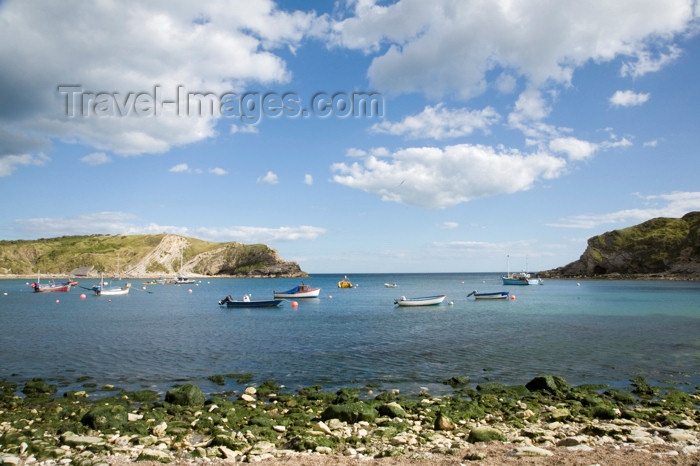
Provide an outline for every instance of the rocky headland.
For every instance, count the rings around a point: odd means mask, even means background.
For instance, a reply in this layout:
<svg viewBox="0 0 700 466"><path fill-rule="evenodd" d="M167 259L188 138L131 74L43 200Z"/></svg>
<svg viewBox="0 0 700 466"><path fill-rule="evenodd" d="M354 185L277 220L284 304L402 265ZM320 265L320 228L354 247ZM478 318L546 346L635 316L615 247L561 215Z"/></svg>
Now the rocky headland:
<svg viewBox="0 0 700 466"><path fill-rule="evenodd" d="M135 462L189 464L226 464L236 462L264 462L268 464L563 464L664 464L687 465L700 463L700 440L698 406L700 392L690 393L675 388L650 386L642 377L634 377L628 389L612 389L605 385L570 386L561 376L537 376L525 385L506 386L495 382L469 386L469 377L454 377L443 382L452 387L452 394L438 397L425 393L404 397L397 389L375 393L370 389L344 388L332 394L315 385L290 393L273 381L250 385L250 374L211 375L210 380L223 384L226 378L239 378L242 392L221 392L207 398L197 386L189 383L176 386L163 395L149 390L127 392L110 385L101 386L85 381L83 391L69 391L57 397L57 387L40 379L28 380L20 390L15 382L0 382L0 464L43 464L120 465Z"/></svg>
<svg viewBox="0 0 700 466"><path fill-rule="evenodd" d="M584 278L696 280L700 279L700 212L691 212L680 218L656 218L628 228L608 232L590 238L586 249L579 259L565 266L538 273L544 278Z"/></svg>
<svg viewBox="0 0 700 466"><path fill-rule="evenodd" d="M58 238L32 240L0 241L0 274L7 278L35 278L39 270L43 277L51 278L64 277L99 277L101 273L129 278L156 278L162 276L172 277L180 273L193 277L227 277L250 278L289 277L308 277L307 273L302 271L298 263L281 259L276 250L264 244L214 243L176 235L162 234L158 235L110 235L66 236Z"/></svg>

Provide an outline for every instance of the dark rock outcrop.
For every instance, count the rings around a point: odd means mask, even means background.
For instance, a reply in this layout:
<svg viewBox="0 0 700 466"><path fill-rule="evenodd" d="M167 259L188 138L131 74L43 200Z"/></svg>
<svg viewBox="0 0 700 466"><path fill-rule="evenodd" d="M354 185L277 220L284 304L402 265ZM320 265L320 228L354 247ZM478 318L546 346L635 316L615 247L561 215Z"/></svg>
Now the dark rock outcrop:
<svg viewBox="0 0 700 466"><path fill-rule="evenodd" d="M700 278L700 212L691 212L680 218L655 218L633 227L607 232L589 239L587 248L578 260L562 267L540 273L542 277L557 278L633 278L637 277L660 278Z"/></svg>

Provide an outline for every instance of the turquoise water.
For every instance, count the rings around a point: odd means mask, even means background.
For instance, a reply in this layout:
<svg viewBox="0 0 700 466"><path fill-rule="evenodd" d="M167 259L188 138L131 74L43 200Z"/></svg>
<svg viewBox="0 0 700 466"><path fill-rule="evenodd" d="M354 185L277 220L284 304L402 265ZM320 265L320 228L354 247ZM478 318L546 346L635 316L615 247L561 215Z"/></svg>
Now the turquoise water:
<svg viewBox="0 0 700 466"><path fill-rule="evenodd" d="M208 392L240 388L235 379L228 379L225 388L210 383L208 375L251 372L255 384L271 378L291 389L318 384L330 390L345 386L395 388L414 394L425 387L435 394L450 390L440 382L454 376L469 376L474 384L490 380L508 384L524 384L538 374L559 374L572 383L605 383L626 387L631 376L641 375L651 381L673 382L682 388L700 386L700 282L610 281L581 281L547 280L543 286L502 286L498 274L369 274L348 276L358 288L338 289L336 283L343 275L315 275L304 282L322 288L319 299L298 300L298 309L287 300L277 309L224 309L216 301L229 294L238 299L249 292L253 299L270 299L274 290L285 290L300 283L299 279L203 279L195 285L150 285L142 291L141 280L131 280L134 287L128 296L96 297L89 291L75 289L69 293L33 293L25 280L0 280L0 379L22 382L38 376L59 384L62 390L82 388L75 380L86 375L97 385L109 384L128 389L166 389L177 383L194 382ZM430 307L398 308L392 303L395 298L428 296L447 293L445 304ZM465 297L474 289L485 292L508 289L517 299L488 302ZM400 288L385 288L384 282L398 283ZM90 286L97 280L82 280L80 286Z"/></svg>

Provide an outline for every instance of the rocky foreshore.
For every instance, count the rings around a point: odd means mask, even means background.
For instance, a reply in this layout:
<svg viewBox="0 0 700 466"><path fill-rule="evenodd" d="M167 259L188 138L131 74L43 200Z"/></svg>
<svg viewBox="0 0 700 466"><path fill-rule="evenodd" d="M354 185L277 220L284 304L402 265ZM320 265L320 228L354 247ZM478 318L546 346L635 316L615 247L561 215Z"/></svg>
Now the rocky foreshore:
<svg viewBox="0 0 700 466"><path fill-rule="evenodd" d="M653 387L641 378L634 378L629 391L589 385L570 387L562 377L540 376L525 385L509 386L489 382L470 389L466 376L444 381L453 387L453 395L438 397L426 393L404 397L396 390L375 394L369 389L342 389L332 394L315 385L290 394L273 381L247 387L243 393L228 392L207 398L197 386L188 383L168 390L164 397L152 391L125 392L110 386L101 388L118 394L98 399L94 393L71 391L56 397L57 387L37 378L25 384L19 397L17 383L1 382L0 388L0 464L122 464L136 461L187 464L196 463L265 462L292 464L365 463L371 461L391 464L424 463L456 464L474 462L478 464L500 464L522 460L578 464L578 457L587 463L633 464L653 461L657 464L700 464L700 437L697 408L700 392L688 393L667 387Z"/></svg>

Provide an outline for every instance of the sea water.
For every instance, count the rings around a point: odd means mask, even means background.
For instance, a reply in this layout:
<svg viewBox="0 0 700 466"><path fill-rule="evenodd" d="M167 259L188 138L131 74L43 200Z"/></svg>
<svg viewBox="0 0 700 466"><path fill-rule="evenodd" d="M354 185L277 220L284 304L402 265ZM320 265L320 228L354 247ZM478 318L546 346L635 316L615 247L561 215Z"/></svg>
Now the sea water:
<svg viewBox="0 0 700 466"><path fill-rule="evenodd" d="M450 391L442 382L454 376L469 376L473 385L488 381L523 385L537 375L562 375L570 384L603 383L627 388L630 377L641 376L653 383L672 384L693 392L700 383L700 282L662 281L594 281L547 280L544 285L502 286L499 274L449 274L360 274L347 277L357 286L349 290L336 288L343 275L315 275L306 279L202 279L191 285L141 285L144 280L132 280L130 295L105 297L77 287L68 293L33 293L26 280L0 280L0 379L22 383L37 376L59 385L61 391L82 389L84 377L98 386L109 384L129 390L148 388L162 392L178 383L193 382L209 393L242 388L235 377L228 377L223 388L207 380L213 374L252 374L252 384L272 379L292 390L320 383L327 391L343 387L372 387L377 390L398 388L406 393ZM228 295L240 300L247 293L254 299L271 299L273 294L303 283L322 288L319 298L284 301L278 308L232 309L219 307L218 301ZM395 307L394 299L440 295L448 295L442 305L425 307ZM516 299L484 301L466 297L474 289L483 292L508 290ZM82 280L79 286L89 288L96 280ZM398 288L386 288L383 283L398 283Z"/></svg>

